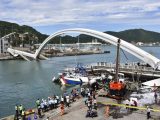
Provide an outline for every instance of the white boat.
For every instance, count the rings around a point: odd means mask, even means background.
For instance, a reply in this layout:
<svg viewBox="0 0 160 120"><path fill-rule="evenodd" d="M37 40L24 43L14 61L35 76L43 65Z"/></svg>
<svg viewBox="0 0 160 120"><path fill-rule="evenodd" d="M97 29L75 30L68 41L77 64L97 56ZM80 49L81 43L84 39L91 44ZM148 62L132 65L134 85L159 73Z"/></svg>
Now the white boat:
<svg viewBox="0 0 160 120"><path fill-rule="evenodd" d="M157 90L160 86L160 78L156 78L158 79L149 80L151 81L144 82L140 85L143 85L140 87L140 91L144 93L152 92Z"/></svg>
<svg viewBox="0 0 160 120"><path fill-rule="evenodd" d="M60 80L62 84L62 85L66 85L67 84L72 85L76 85L88 82L89 81L88 77L85 77L79 74L70 73L66 73L62 75L61 76Z"/></svg>
<svg viewBox="0 0 160 120"><path fill-rule="evenodd" d="M150 86L151 87L156 87L154 86L159 87L160 85L160 78L152 80L145 82L143 82L142 85Z"/></svg>
<svg viewBox="0 0 160 120"><path fill-rule="evenodd" d="M91 85L97 81L98 80L102 79L102 77L90 76L83 76L79 74L74 74L70 73L72 74L67 75L69 74L65 75L62 75L60 79L60 80L63 86L64 85L77 85L85 83L89 83Z"/></svg>

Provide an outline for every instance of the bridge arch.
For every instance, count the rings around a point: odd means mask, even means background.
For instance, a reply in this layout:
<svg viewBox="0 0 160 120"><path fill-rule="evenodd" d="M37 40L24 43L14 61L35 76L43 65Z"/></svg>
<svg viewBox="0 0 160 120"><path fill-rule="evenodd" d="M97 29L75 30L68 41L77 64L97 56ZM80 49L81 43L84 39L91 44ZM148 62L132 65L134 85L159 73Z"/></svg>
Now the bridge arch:
<svg viewBox="0 0 160 120"><path fill-rule="evenodd" d="M100 39L104 41L104 42L108 42L116 46L118 41L118 38L114 36L101 32L89 29L79 28L75 28L71 29L65 29L54 33L44 40L44 41L37 50L34 55L34 57L36 60L41 51L48 42L55 37L62 34L67 33L71 33L76 32L92 36ZM120 47L124 50L135 56L140 59L146 63L150 64L149 65L155 69L160 69L160 60L152 55L137 47L121 39Z"/></svg>

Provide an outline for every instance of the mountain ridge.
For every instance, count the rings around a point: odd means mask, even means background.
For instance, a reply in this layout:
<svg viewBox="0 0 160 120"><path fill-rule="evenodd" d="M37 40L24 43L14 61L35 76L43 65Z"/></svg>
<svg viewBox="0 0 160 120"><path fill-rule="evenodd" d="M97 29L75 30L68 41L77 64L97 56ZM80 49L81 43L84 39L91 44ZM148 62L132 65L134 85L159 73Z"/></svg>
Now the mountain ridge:
<svg viewBox="0 0 160 120"><path fill-rule="evenodd" d="M138 29L130 29L117 32L112 31L108 31L104 32L117 37L124 40L128 42L142 42L147 43L152 42L159 42L160 40L160 33L152 31L142 29L142 28ZM0 37L4 37L3 36L12 32L16 32L21 33L29 32L36 35L38 37L39 41L39 42L43 42L48 36L49 35L43 34L41 33L34 28L30 26L26 25L20 25L18 24L5 21L0 21ZM78 41L78 37L79 37L79 41L84 43L86 42L90 42L94 39L95 39L94 37L82 34L78 35L80 36L73 37L69 35L62 36L61 39L65 40L64 39L66 40L61 42L63 43L76 43ZM58 36L54 38L54 41L49 42L51 43L60 43L60 38L59 36Z"/></svg>

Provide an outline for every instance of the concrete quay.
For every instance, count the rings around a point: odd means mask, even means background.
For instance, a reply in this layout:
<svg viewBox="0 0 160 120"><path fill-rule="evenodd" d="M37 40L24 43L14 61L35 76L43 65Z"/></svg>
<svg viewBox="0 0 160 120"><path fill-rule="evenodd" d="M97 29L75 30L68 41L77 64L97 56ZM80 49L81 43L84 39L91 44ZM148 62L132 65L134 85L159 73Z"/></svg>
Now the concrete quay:
<svg viewBox="0 0 160 120"><path fill-rule="evenodd" d="M128 110L124 107L117 106L113 106L109 104L108 104L110 107L109 113L109 117L106 117L105 111L106 105L105 103L107 102L110 103L117 104L117 100L105 97L101 97L97 96L98 107L97 111L98 113L98 117L89 118L87 117L86 119L86 115L88 108L85 104L84 102L84 98L76 99L76 102L71 103L71 105L69 108L65 107L65 114L61 116L60 113L60 108L55 109L44 113L42 118L36 118L39 120L85 120L89 119L96 120L116 120L114 119L123 120L146 120L147 118L147 114L146 116L147 111L146 110L142 110L126 111ZM158 112L151 112L151 116L150 120L160 120L160 111L156 111ZM14 118L14 116L12 115L1 119L0 120L13 120ZM159 104L153 104L149 106L157 109L160 109ZM34 114L29 115L31 118L31 120L34 120ZM37 112L36 109L35 112ZM99 94L101 94L100 92Z"/></svg>

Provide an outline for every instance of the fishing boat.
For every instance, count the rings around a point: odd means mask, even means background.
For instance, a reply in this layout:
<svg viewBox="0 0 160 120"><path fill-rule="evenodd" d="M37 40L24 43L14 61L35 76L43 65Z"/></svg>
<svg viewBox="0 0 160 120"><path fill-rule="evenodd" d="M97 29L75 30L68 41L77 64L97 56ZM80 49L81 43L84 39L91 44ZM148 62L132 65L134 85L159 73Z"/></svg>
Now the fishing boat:
<svg viewBox="0 0 160 120"><path fill-rule="evenodd" d="M86 84L89 80L88 77L83 76L80 74L67 73L63 73L60 78L60 80L63 86L64 85L74 85L83 84L85 82Z"/></svg>
<svg viewBox="0 0 160 120"><path fill-rule="evenodd" d="M81 84L85 82L88 82L89 81L87 76L86 75L86 71L84 67L81 65L83 64L77 63L76 67L72 68L66 68L64 72L60 73L59 74L59 79L62 85L76 85Z"/></svg>
<svg viewBox="0 0 160 120"><path fill-rule="evenodd" d="M60 79L60 80L63 86L64 85L82 85L83 83L87 83L91 85L96 82L98 81L96 80L102 80L102 77L100 76L101 77L97 76L86 76L76 75L64 76L62 75Z"/></svg>

